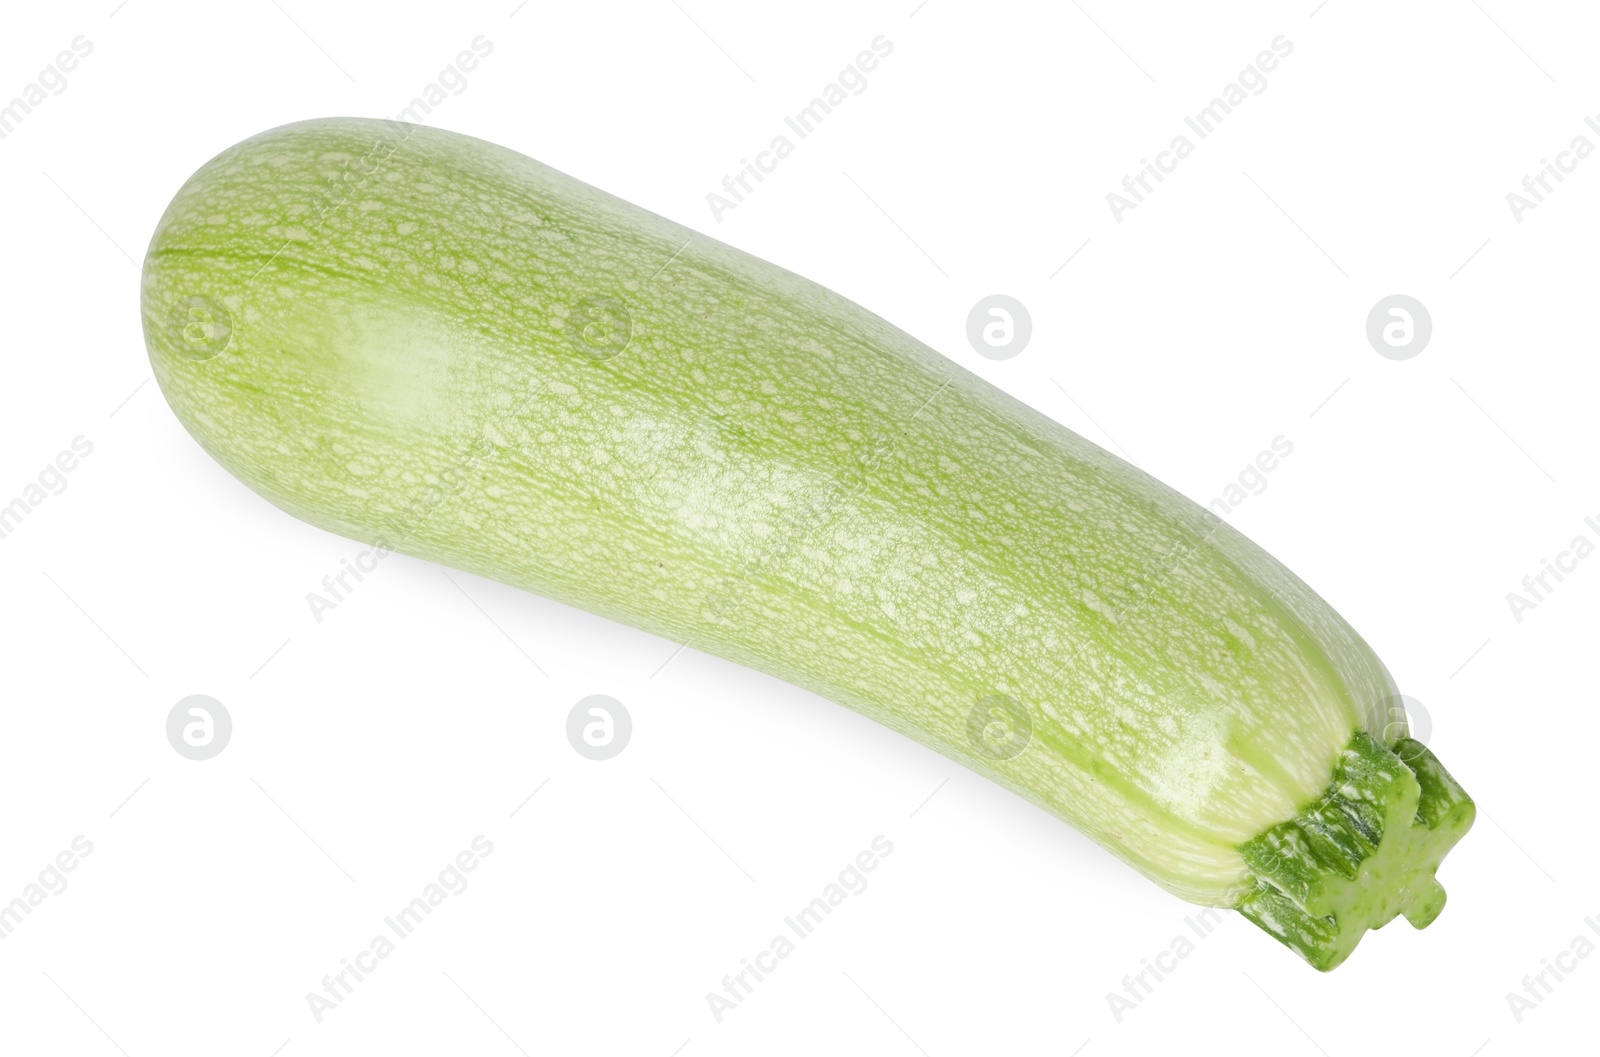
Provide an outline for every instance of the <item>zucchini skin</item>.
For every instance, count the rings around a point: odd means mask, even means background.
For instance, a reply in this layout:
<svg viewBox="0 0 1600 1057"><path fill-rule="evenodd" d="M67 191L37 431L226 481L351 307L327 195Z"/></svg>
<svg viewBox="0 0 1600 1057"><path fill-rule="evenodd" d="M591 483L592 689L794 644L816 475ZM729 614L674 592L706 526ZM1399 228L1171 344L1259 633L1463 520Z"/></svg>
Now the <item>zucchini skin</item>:
<svg viewBox="0 0 1600 1057"><path fill-rule="evenodd" d="M967 372L870 312L821 286L629 204L512 151L458 134L382 121L336 117L280 127L240 143L208 162L179 190L154 233L145 263L142 310L151 363L166 398L195 440L241 481L294 516L339 534L491 577L765 671L861 712L999 782L1080 829L1171 892L1199 904L1236 907L1265 883L1240 848L1320 800L1357 734L1383 740L1395 686L1380 660L1337 613L1281 564L1197 504Z"/></svg>

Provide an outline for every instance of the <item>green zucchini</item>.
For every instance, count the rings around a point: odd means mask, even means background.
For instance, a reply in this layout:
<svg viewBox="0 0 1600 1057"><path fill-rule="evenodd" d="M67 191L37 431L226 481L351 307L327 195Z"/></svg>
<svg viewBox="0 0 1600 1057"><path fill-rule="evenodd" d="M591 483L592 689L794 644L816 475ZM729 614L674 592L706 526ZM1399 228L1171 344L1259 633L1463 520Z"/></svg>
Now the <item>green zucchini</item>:
<svg viewBox="0 0 1600 1057"><path fill-rule="evenodd" d="M276 128L223 151L183 185L158 225L145 260L142 311L151 363L167 400L197 442L239 479L287 512L333 532L513 584L773 674L865 714L995 780L1079 828L1172 893L1199 904L1236 908L1322 970L1340 963L1364 933L1402 914L1422 928L1445 902L1434 870L1474 819L1473 803L1428 750L1390 721L1395 682L1365 642L1301 580L1208 511L955 365L878 317L816 284L624 202L502 147L455 134L383 121L329 118Z"/></svg>

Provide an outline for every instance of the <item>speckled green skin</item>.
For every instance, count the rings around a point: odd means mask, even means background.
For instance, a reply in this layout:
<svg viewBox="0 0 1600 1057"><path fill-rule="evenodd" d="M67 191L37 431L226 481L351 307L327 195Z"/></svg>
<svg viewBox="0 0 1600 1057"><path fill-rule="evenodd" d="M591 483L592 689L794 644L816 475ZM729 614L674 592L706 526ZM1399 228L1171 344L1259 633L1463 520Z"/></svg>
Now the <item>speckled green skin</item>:
<svg viewBox="0 0 1600 1057"><path fill-rule="evenodd" d="M331 531L495 578L766 671L862 712L981 772L1071 822L1173 893L1200 903L1232 907L1257 884L1238 847L1319 798L1355 731L1382 729L1393 682L1368 647L1314 592L1260 549L1177 493L968 373L870 312L809 281L628 204L514 152L456 134L378 121L332 118L277 128L224 151L188 180L159 224L146 259L143 310L151 360L164 394L193 436L238 478L288 512ZM973 709L1004 699L1027 713L1032 731L1019 755L971 738Z"/></svg>

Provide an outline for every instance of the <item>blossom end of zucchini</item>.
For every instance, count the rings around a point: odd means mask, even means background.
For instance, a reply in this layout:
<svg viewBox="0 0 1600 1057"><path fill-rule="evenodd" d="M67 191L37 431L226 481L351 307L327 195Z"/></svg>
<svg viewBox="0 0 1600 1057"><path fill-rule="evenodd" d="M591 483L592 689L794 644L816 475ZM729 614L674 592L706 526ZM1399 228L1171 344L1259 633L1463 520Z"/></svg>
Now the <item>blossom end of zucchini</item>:
<svg viewBox="0 0 1600 1057"><path fill-rule="evenodd" d="M1415 928L1425 928L1439 916L1447 897L1434 875L1443 858L1473 824L1475 804L1426 746L1403 737L1388 749L1365 732L1358 732L1342 753L1327 791L1293 819L1273 826L1239 847L1257 883L1238 905L1239 912L1324 972L1337 966L1352 952L1364 933L1403 915Z"/></svg>

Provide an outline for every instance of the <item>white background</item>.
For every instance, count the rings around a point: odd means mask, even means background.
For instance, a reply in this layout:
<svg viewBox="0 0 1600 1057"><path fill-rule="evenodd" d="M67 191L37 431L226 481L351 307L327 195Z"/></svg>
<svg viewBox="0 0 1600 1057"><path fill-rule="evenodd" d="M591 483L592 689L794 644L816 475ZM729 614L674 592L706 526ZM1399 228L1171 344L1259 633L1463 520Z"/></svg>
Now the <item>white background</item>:
<svg viewBox="0 0 1600 1057"><path fill-rule="evenodd" d="M1595 13L1582 5L1346 0L1298 4L859 3L378 4L104 2L9 8L0 42L0 100L21 90L80 33L94 50L0 145L5 237L0 504L10 502L79 434L94 450L0 546L4 766L0 772L0 903L14 898L80 833L94 850L0 945L0 1050L67 1054L774 1053L1568 1053L1593 1050L1600 958L1586 959L1518 1024L1505 998L1600 917L1593 815L1598 557L1516 622L1505 596L1597 519L1594 282L1600 160L1586 161L1518 224L1505 197L1600 113ZM360 547L292 520L227 476L182 430L150 378L139 325L137 260L172 193L207 157L260 130L309 116L396 114L481 33L495 48L428 123L492 140L834 288L1205 504L1281 433L1295 450L1229 518L1318 589L1363 633L1430 717L1432 747L1479 802L1479 823L1440 870L1451 904L1425 933L1396 921L1323 976L1233 914L1119 1023L1105 998L1178 935L1192 912L1069 828L951 763L823 700L688 649L658 639L490 582L395 556L318 625L305 597ZM895 850L841 908L719 1025L704 1000L879 833ZM744 204L715 221L705 198L880 33L895 50ZM1281 33L1295 50L1144 204L1115 222L1105 198ZM305 1000L480 833L495 852L320 1025ZM1363 334L1369 308L1394 292L1419 297L1435 322L1431 344L1404 363L1379 357ZM1030 307L1035 334L1014 360L980 359L963 333L973 302L1000 291ZM196 692L216 696L233 715L233 741L206 763L181 758L164 736L173 703ZM615 760L582 759L563 733L571 705L598 692L626 703L635 734Z"/></svg>

